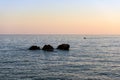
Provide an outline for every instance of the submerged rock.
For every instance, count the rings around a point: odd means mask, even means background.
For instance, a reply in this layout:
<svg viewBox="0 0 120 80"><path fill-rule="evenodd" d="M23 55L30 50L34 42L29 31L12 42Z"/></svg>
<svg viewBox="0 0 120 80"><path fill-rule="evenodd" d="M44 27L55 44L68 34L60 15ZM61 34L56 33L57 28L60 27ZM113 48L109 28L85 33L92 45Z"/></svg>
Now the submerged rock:
<svg viewBox="0 0 120 80"><path fill-rule="evenodd" d="M29 50L40 50L40 47L34 45L30 47Z"/></svg>
<svg viewBox="0 0 120 80"><path fill-rule="evenodd" d="M58 46L57 49L64 50L69 50L70 46L69 44L62 44Z"/></svg>
<svg viewBox="0 0 120 80"><path fill-rule="evenodd" d="M44 45L44 48L43 46L42 50L47 51L54 51L54 48L50 45Z"/></svg>

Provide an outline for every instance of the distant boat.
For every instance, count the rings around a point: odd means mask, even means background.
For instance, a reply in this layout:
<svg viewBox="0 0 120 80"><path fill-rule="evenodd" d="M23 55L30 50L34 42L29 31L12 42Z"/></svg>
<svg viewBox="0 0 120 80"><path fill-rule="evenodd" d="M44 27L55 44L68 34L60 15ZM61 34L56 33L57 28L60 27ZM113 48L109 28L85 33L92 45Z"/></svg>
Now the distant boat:
<svg viewBox="0 0 120 80"><path fill-rule="evenodd" d="M86 37L82 38L85 39L86 39Z"/></svg>

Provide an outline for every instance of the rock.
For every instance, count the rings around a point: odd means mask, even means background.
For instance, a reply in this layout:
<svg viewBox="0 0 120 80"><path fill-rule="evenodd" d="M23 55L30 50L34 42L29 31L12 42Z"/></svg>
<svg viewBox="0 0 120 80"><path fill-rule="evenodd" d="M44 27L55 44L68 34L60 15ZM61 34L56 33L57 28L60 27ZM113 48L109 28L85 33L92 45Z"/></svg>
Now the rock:
<svg viewBox="0 0 120 80"><path fill-rule="evenodd" d="M70 46L69 44L62 44L58 46L57 49L64 50L69 50Z"/></svg>
<svg viewBox="0 0 120 80"><path fill-rule="evenodd" d="M54 51L54 48L50 45L44 45L44 48L43 46L42 50L47 51Z"/></svg>
<svg viewBox="0 0 120 80"><path fill-rule="evenodd" d="M40 50L40 47L34 45L30 47L29 50Z"/></svg>

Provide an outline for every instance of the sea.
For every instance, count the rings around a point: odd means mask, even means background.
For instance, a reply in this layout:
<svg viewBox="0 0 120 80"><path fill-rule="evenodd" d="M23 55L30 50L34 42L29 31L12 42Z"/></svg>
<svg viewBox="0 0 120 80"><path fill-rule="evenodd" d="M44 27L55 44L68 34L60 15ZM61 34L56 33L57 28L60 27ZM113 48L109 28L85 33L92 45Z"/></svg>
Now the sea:
<svg viewBox="0 0 120 80"><path fill-rule="evenodd" d="M0 80L120 80L120 36L118 35L48 35L42 34L44 35L0 35ZM27 49L31 46L34 45L40 46L41 49L45 44L49 44L51 45L55 48L54 51L48 51L38 50L32 51ZM68 51L56 50L57 46L64 43L70 45L70 50Z"/></svg>

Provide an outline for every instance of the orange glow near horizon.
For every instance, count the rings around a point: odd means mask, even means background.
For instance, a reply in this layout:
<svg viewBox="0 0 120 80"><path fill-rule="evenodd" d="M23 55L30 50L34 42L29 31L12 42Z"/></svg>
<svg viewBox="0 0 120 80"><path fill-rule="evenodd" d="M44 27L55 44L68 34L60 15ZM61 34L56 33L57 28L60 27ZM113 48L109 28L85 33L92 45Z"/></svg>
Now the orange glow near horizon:
<svg viewBox="0 0 120 80"><path fill-rule="evenodd" d="M72 8L70 5L73 3L69 3L71 4L67 6L62 6L63 8L60 6L55 5L51 8L47 7L42 7L45 9L39 10L40 9L34 10L35 9L25 8L28 10L23 10L23 9L20 11L17 9L21 6L16 6L16 5L13 7L19 7L15 10L11 8L11 11L9 10L2 11L2 14L0 14L0 34L120 34L120 15L120 10L116 9L116 6L114 9L113 5L110 5L110 4L106 6L106 4L99 3L95 2L94 4L96 4L91 7L90 5L86 6L80 6L77 4L72 5ZM43 6L38 6L41 7ZM7 8L9 9L8 6ZM90 0L92 1L94 0ZM75 6L77 5L77 7ZM11 7L10 5L9 7ZM111 8L108 8L109 7Z"/></svg>

